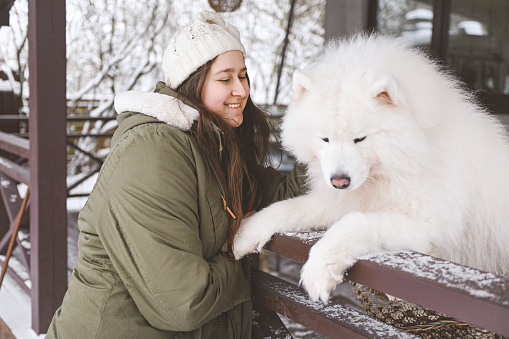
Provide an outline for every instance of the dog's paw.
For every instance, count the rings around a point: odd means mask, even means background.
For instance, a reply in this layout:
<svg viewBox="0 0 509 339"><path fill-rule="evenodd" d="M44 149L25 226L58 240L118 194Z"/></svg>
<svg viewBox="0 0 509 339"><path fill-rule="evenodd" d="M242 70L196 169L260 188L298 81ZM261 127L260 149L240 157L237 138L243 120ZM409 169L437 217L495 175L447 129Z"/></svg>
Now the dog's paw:
<svg viewBox="0 0 509 339"><path fill-rule="evenodd" d="M308 293L312 301L322 300L326 304L332 291L339 283L343 282L345 271L354 264L355 258L349 256L344 252L338 249L337 244L331 244L326 241L328 240L323 238L312 247L307 261L301 271L301 276L300 283Z"/></svg>
<svg viewBox="0 0 509 339"><path fill-rule="evenodd" d="M252 216L248 217L243 220L234 240L234 249L233 253L236 259L239 259L248 254L255 252L260 252L265 244L269 241L274 233L269 227L270 223L262 223L258 221L255 214Z"/></svg>
<svg viewBox="0 0 509 339"><path fill-rule="evenodd" d="M300 283L308 293L311 300L316 301L320 300L327 303L330 295L335 286L343 281L343 274L331 274L331 270L333 270L333 264L328 264L322 261L309 259L303 267L301 271L301 276Z"/></svg>

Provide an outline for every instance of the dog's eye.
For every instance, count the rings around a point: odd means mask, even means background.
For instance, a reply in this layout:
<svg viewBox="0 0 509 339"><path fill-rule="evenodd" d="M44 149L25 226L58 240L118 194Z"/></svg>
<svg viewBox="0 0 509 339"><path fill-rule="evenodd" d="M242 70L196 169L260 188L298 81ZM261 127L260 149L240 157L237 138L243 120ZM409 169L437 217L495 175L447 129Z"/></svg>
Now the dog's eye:
<svg viewBox="0 0 509 339"><path fill-rule="evenodd" d="M322 142L323 141L327 143L329 142L329 138L322 138Z"/></svg>
<svg viewBox="0 0 509 339"><path fill-rule="evenodd" d="M366 136L363 137L354 139L354 143L358 143L361 142L366 139Z"/></svg>

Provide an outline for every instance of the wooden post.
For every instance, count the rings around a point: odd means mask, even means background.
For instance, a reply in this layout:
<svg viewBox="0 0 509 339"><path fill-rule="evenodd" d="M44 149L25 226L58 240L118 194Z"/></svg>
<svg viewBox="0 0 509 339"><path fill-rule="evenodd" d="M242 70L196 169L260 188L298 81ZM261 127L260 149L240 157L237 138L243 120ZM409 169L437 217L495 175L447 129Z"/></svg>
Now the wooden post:
<svg viewBox="0 0 509 339"><path fill-rule="evenodd" d="M450 15L452 4L452 0L434 0L434 10L432 32L432 37L430 49L435 55L437 57L445 64L447 59L449 34Z"/></svg>
<svg viewBox="0 0 509 339"><path fill-rule="evenodd" d="M30 90L29 105L30 109L29 126L30 149L29 153L30 167L31 204L30 211L31 256L31 272L32 328L38 334L46 332L56 309L60 306L67 287L67 222L66 199L66 49L65 34L66 16L64 0L28 0L29 33L29 82Z"/></svg>
<svg viewBox="0 0 509 339"><path fill-rule="evenodd" d="M368 5L368 0L329 0L326 1L324 26L325 30L325 41L342 36L347 36L366 29L368 25L367 21Z"/></svg>
<svg viewBox="0 0 509 339"><path fill-rule="evenodd" d="M10 226L9 228L10 222L10 221L7 209L6 209L3 201L1 201L5 198L0 194L0 243L1 243L2 237L3 237L9 232ZM5 246L3 249L6 251L2 251L2 245L0 244L0 250L0 254L5 254L7 250Z"/></svg>

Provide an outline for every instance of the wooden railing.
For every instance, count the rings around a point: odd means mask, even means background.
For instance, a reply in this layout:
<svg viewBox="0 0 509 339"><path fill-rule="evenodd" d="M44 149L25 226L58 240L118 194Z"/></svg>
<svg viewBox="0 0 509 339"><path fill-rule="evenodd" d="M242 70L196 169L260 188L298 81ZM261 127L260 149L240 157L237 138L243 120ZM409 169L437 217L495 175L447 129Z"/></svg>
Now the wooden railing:
<svg viewBox="0 0 509 339"><path fill-rule="evenodd" d="M21 183L28 185L30 181L30 175L28 167L26 165L29 155L29 143L26 139L2 132L0 132L0 150L2 153L0 156L0 252L4 252L7 248L13 232L14 232L16 219L21 208L22 200L17 185ZM22 241L16 236L16 244L20 249L21 254L20 259L29 272L30 263L28 249L22 246ZM18 283L23 288L28 291L27 287L21 279L9 269L10 274ZM22 229L28 227L27 216L25 216L21 224ZM4 264L1 259L0 264Z"/></svg>
<svg viewBox="0 0 509 339"><path fill-rule="evenodd" d="M21 198L17 186L21 183L28 185L30 181L29 158L29 147L28 132L12 133L0 132L0 185L0 252L5 251L12 235L14 223L21 204ZM78 182L70 183L67 189L69 197L88 195L88 193L80 194L73 194L69 192L84 181L99 171L103 161L92 154L81 149L73 142L76 138L85 137L108 138L112 136L113 132L97 134L91 133L68 133L68 146L76 151L83 153L97 165L88 172L84 174ZM21 254L20 259L27 272L30 272L30 263L29 248L24 247L20 238L16 236L16 245L20 250ZM67 116L68 123L79 121L111 121L116 117L92 117L87 115L71 116ZM0 123L28 123L28 117L17 115L0 115ZM9 268L10 274L28 294L29 289L22 278ZM28 215L25 214L21 229L22 233L29 234Z"/></svg>
<svg viewBox="0 0 509 339"><path fill-rule="evenodd" d="M75 197L88 196L89 192L81 193L71 193L72 190L97 173L100 169L104 161L91 153L79 147L75 141L79 138L83 137L104 138L111 138L113 131L110 131L102 133L91 133L89 132L85 133L78 131L79 132L68 131L67 134L68 141L67 142L67 146L74 151L84 154L91 162L95 164L90 170L83 174L79 180L68 184L68 197ZM106 122L111 121L116 119L116 116L102 117L94 117L84 114L78 115L67 115L66 120L67 118L68 125L84 121L91 121L95 122L97 121ZM0 124L5 123L21 122L26 123L28 122L28 117L19 115L0 115ZM28 132L11 133L11 137L17 137L28 138ZM2 139L0 139L0 143L3 143Z"/></svg>
<svg viewBox="0 0 509 339"><path fill-rule="evenodd" d="M509 279L418 253L407 251L386 253L361 259L347 272L346 279L433 310L499 334L509 338ZM415 336L379 321L346 306L332 303L311 302L302 288L267 273L254 269L253 276L253 284L255 304L283 315L305 326L330 338L410 338ZM270 251L302 263L306 261L311 247L322 235L316 232L309 234L275 235L265 248ZM275 333L270 333L271 338L287 338L286 334L281 336ZM279 328L277 333L283 333L284 329Z"/></svg>

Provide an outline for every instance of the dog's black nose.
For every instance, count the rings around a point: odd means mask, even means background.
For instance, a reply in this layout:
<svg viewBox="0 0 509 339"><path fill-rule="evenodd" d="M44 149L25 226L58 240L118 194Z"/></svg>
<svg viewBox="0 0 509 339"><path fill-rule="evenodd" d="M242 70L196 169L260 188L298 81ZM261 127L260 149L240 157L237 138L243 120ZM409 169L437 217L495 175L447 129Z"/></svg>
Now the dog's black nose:
<svg viewBox="0 0 509 339"><path fill-rule="evenodd" d="M340 189L344 189L348 187L350 183L350 177L346 175L339 175L341 176L336 176L331 178L331 182L333 186L334 187Z"/></svg>

